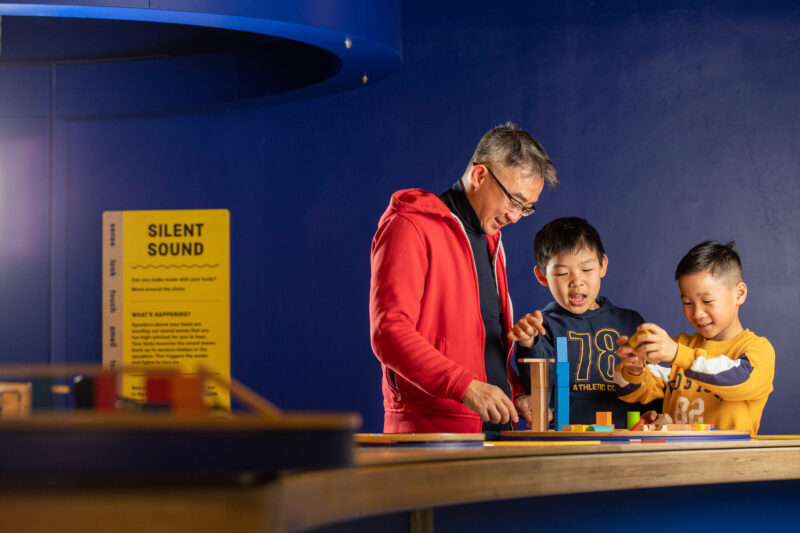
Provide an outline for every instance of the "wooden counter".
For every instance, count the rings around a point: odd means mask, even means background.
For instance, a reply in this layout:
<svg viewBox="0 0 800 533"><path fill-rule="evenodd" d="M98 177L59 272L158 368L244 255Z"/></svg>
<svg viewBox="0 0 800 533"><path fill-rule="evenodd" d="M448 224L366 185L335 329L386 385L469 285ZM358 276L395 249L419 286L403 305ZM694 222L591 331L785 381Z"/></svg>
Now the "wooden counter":
<svg viewBox="0 0 800 533"><path fill-rule="evenodd" d="M42 531L57 525L59 531L192 531L296 531L366 516L445 505L537 496L686 485L800 479L800 439L766 440L651 444L612 444L573 446L516 446L461 448L377 448L356 450L356 467L332 470L284 473L271 480L252 480L243 475L240 483L164 482L116 483L110 486L48 484L0 486L0 524L18 531Z"/></svg>

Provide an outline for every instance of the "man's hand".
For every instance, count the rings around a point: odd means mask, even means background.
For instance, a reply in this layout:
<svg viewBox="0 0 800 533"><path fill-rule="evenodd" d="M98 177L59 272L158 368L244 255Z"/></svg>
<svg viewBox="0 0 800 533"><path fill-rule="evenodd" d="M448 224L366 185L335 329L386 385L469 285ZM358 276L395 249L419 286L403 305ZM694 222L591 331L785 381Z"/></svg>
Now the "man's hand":
<svg viewBox="0 0 800 533"><path fill-rule="evenodd" d="M637 328L637 331L649 330L650 333L642 333L637 336L637 341L643 343L633 351L638 357L653 363L666 362L670 363L674 361L678 349L678 345L669 335L664 329L653 323L644 323Z"/></svg>
<svg viewBox="0 0 800 533"><path fill-rule="evenodd" d="M506 423L511 419L515 424L520 420L515 407L512 402L499 387L486 383L474 379L470 384L462 400L466 406L479 414L482 420L494 423Z"/></svg>
<svg viewBox="0 0 800 533"><path fill-rule="evenodd" d="M637 356L634 352L634 350L628 343L629 336L620 336L617 340L619 347L616 351L616 353L620 359L624 369L632 375L639 375L643 372L644 366L644 361Z"/></svg>
<svg viewBox="0 0 800 533"><path fill-rule="evenodd" d="M538 310L531 313L524 315L514 326L508 333L508 338L514 342L526 347L532 347L537 336L546 334L546 330L543 326L543 317L541 311Z"/></svg>

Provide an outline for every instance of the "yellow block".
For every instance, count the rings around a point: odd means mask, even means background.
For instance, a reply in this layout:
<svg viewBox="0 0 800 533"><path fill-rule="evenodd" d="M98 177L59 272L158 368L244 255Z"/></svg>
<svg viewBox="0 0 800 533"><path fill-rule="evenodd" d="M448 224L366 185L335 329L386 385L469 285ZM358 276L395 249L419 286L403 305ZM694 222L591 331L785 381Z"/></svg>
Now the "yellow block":
<svg viewBox="0 0 800 533"><path fill-rule="evenodd" d="M569 425L563 425L561 429L563 431L577 431L581 432L586 431L587 425L577 424L571 424Z"/></svg>
<svg viewBox="0 0 800 533"><path fill-rule="evenodd" d="M628 341L628 345L635 349L636 348L642 343L637 340L637 337L641 334L652 334L652 332L648 330L643 330L635 333L630 337Z"/></svg>

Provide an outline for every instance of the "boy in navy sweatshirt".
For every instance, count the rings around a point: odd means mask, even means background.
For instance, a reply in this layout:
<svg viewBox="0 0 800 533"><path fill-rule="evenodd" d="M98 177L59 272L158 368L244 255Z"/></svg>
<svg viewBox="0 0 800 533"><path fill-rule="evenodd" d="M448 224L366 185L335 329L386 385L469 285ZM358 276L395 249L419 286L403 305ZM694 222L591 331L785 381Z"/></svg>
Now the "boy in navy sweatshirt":
<svg viewBox="0 0 800 533"><path fill-rule="evenodd" d="M614 372L619 360L616 354L617 340L620 336L630 336L644 320L638 312L614 306L607 297L599 296L601 280L606 274L608 260L597 230L584 220L576 217L554 219L536 233L534 244L535 266L534 273L538 281L549 288L554 300L542 310L527 314L520 319L508 334L509 338L517 343L516 358L520 359L533 357L554 358L556 354L556 337L567 337L570 374L570 424L594 424L596 411L611 411L616 429L626 429L626 412L649 409L639 404L627 404L616 398ZM530 413L530 394L517 396L515 402L522 413ZM518 363L522 383L530 389L530 377L528 364ZM551 387L555 376L551 373Z"/></svg>

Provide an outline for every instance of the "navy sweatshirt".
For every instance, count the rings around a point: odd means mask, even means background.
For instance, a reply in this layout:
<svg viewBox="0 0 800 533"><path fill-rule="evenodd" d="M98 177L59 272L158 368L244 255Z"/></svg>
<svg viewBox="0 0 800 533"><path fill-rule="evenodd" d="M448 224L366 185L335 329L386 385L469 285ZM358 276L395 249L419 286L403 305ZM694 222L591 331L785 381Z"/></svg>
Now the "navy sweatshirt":
<svg viewBox="0 0 800 533"><path fill-rule="evenodd" d="M546 335L538 337L532 349L517 345L516 359L531 357L556 358L556 337L566 337L568 346L570 405L570 424L595 424L597 411L612 411L615 429L626 429L628 411L661 410L661 402L657 401L645 406L637 403L629 404L617 399L614 380L614 368L620 361L616 355L617 339L621 335L630 336L644 320L638 312L614 306L607 298L601 296L597 300L600 308L580 314L570 313L555 302L549 303L542 311ZM526 389L530 390L530 372L527 364L518 363L520 377ZM555 366L551 365L550 382L552 391L555 386Z"/></svg>

